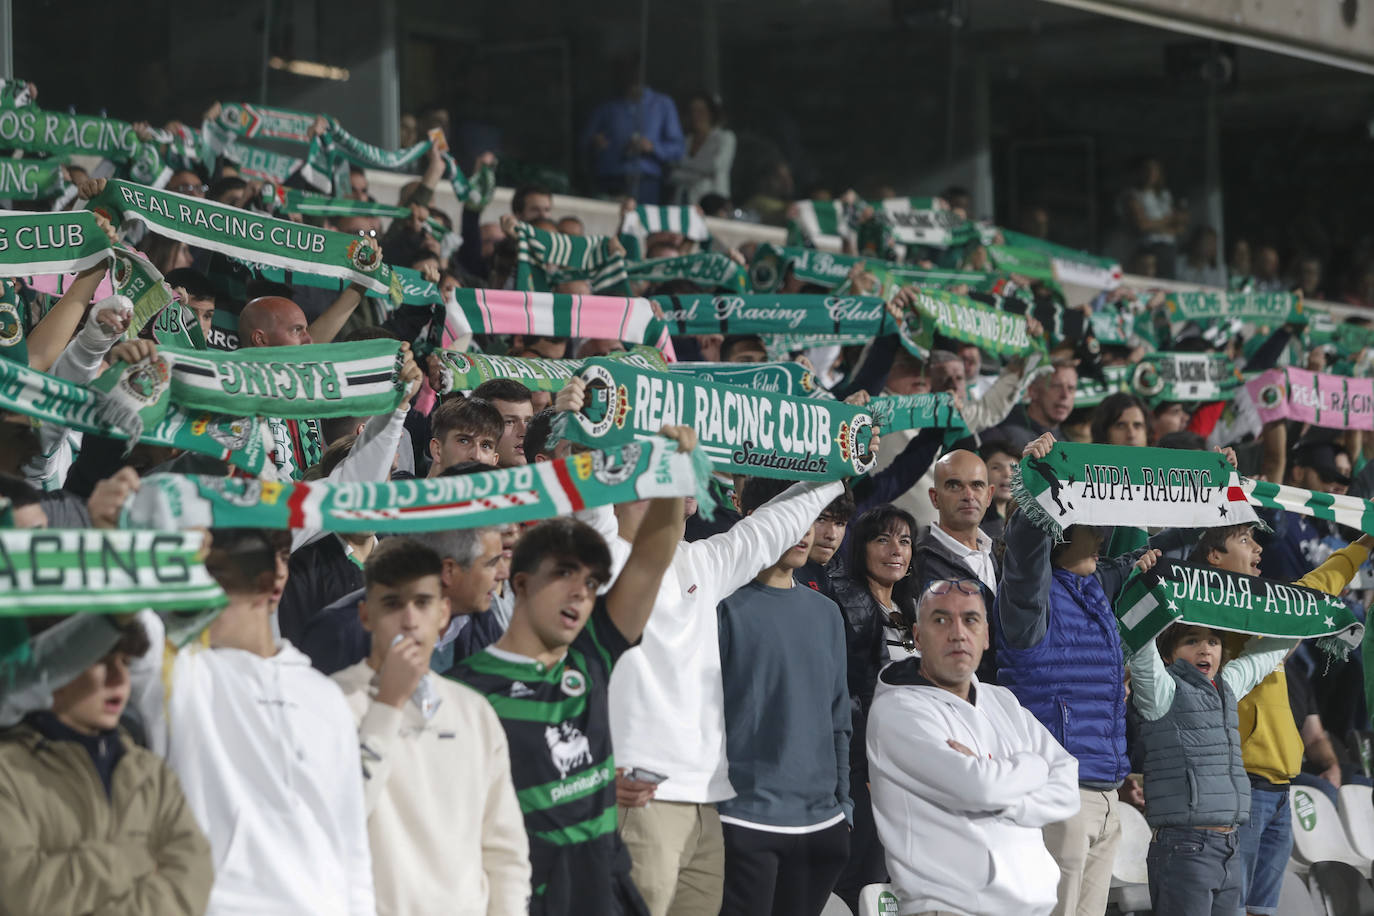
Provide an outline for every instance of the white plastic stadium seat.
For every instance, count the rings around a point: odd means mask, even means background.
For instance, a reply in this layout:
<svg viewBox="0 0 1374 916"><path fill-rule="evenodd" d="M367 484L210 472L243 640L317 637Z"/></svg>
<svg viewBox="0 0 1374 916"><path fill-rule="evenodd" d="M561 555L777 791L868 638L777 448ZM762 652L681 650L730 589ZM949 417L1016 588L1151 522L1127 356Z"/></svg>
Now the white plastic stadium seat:
<svg viewBox="0 0 1374 916"><path fill-rule="evenodd" d="M870 884L863 888L860 895L858 916L897 916L898 908L898 900L890 884Z"/></svg>
<svg viewBox="0 0 1374 916"><path fill-rule="evenodd" d="M1369 874L1370 859L1362 857L1352 849L1335 807L1322 791L1294 785L1290 791L1290 808L1293 839L1293 858L1308 866L1320 861L1336 861L1352 865L1363 874Z"/></svg>
<svg viewBox="0 0 1374 916"><path fill-rule="evenodd" d="M853 916L852 912L844 901L836 895L832 893L827 902L826 907L821 911L821 916Z"/></svg>
<svg viewBox="0 0 1374 916"><path fill-rule="evenodd" d="M1348 839L1355 852L1366 860L1374 860L1374 804L1370 798L1374 791L1369 786L1357 785L1343 785L1338 791L1338 810Z"/></svg>
<svg viewBox="0 0 1374 916"><path fill-rule="evenodd" d="M1294 870L1291 858L1286 869L1278 903L1278 912L1287 916L1323 916L1315 905L1304 878Z"/></svg>
<svg viewBox="0 0 1374 916"><path fill-rule="evenodd" d="M1123 884L1148 884L1147 856L1152 833L1143 815L1134 807L1123 803L1118 806L1122 835L1116 851L1112 876Z"/></svg>

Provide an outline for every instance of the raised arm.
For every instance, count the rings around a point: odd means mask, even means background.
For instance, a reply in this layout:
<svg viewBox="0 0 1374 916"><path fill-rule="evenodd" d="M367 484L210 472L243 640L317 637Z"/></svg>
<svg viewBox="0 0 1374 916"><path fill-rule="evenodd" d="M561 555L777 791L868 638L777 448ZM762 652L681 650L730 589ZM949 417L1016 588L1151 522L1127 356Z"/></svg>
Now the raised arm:
<svg viewBox="0 0 1374 916"><path fill-rule="evenodd" d="M670 566L684 532L684 501L682 497L651 499L635 537L628 560L605 598L607 612L624 638L632 644L639 639L653 609L654 600L645 600L657 594L664 574ZM680 451L689 452L697 445L694 431L685 426L665 426L660 433L676 441Z"/></svg>
<svg viewBox="0 0 1374 916"><path fill-rule="evenodd" d="M362 287L355 283L349 285L324 312L309 325L308 332L314 343L331 343L361 302L364 291Z"/></svg>
<svg viewBox="0 0 1374 916"><path fill-rule="evenodd" d="M1334 552L1326 561L1299 579L1293 584L1322 591L1332 595L1339 595L1349 584L1362 564L1368 560L1371 550L1374 546L1374 537L1365 534L1346 547Z"/></svg>
<svg viewBox="0 0 1374 916"><path fill-rule="evenodd" d="M1241 654L1224 665L1221 676L1230 688L1238 701L1251 691L1282 664L1290 652L1300 644L1301 639L1265 638L1255 636L1247 640ZM1134 675L1132 689L1136 690Z"/></svg>

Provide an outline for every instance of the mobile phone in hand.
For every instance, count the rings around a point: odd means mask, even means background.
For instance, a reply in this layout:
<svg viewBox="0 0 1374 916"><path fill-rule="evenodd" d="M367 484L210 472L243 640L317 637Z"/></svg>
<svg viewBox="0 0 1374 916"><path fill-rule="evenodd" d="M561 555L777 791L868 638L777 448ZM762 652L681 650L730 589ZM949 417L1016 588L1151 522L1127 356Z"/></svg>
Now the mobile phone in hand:
<svg viewBox="0 0 1374 916"><path fill-rule="evenodd" d="M669 778L665 775L641 768L633 767L623 774L625 778L635 781L657 785Z"/></svg>

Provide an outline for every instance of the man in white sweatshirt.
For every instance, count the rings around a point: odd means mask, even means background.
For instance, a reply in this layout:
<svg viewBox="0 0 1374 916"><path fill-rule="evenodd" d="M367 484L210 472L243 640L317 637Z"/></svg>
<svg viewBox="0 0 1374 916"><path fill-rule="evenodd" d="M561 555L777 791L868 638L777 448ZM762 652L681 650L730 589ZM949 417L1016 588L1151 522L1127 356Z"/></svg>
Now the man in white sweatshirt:
<svg viewBox="0 0 1374 916"><path fill-rule="evenodd" d="M230 602L207 631L209 644L187 646L174 657L168 701L169 763L180 778L188 804L212 845L215 878L207 914L230 916L371 916L376 912L356 726L343 693L290 644L273 638L270 615L277 574L277 546L269 533L252 529L217 530L205 565L226 592Z"/></svg>
<svg viewBox="0 0 1374 916"><path fill-rule="evenodd" d="M796 484L727 531L704 540L680 543L654 600L653 609L638 646L623 655L610 680L610 724L618 769L646 771L667 777L658 786L617 778L619 833L633 860L631 876L653 916L717 916L721 909L724 884L724 839L715 803L735 797L728 776L717 604L772 565L807 532L821 510L844 491L841 482ZM581 517L602 535L611 551L613 577L622 569L647 507L643 502L618 505L614 511L585 512ZM558 393L556 410L580 410L586 383L574 378Z"/></svg>
<svg viewBox="0 0 1374 916"><path fill-rule="evenodd" d="M365 564L366 593L358 611L362 624L372 635L370 657L332 676L343 689L358 727L379 916L417 916L442 912L458 916L503 916L528 910L530 891L529 845L511 777L511 762L505 731L487 699L467 687L430 673L429 660L438 636L449 620L449 602L442 589L443 560L433 549L411 538L389 538L380 543Z"/></svg>
<svg viewBox="0 0 1374 916"><path fill-rule="evenodd" d="M918 600L915 637L920 656L892 664L880 674L868 722L867 742L874 814L902 916L953 914L960 916L1045 916L1055 906L1059 871L1044 845L1041 827L1071 817L1080 807L1076 762L1008 689L978 682L974 673L988 644L988 622L979 582L966 579L932 581Z"/></svg>

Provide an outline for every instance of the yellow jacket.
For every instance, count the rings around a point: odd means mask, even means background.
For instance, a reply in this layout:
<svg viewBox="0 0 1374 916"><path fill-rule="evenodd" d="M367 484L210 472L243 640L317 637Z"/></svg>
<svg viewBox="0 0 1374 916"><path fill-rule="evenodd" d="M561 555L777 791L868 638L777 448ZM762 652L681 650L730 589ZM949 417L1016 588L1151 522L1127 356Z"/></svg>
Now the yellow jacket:
<svg viewBox="0 0 1374 916"><path fill-rule="evenodd" d="M1284 668L1282 663L1238 703L1239 723L1243 762L1247 772L1282 786L1300 772L1304 746L1289 704ZM1337 595L1348 585L1358 569L1369 557L1369 550L1354 543L1330 555L1324 563L1293 584Z"/></svg>

